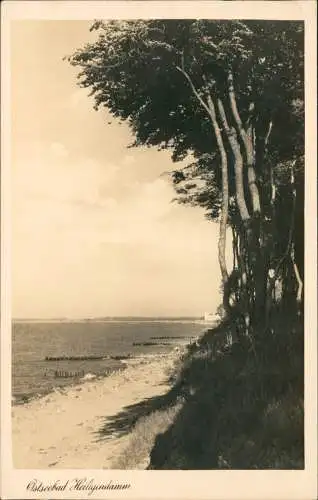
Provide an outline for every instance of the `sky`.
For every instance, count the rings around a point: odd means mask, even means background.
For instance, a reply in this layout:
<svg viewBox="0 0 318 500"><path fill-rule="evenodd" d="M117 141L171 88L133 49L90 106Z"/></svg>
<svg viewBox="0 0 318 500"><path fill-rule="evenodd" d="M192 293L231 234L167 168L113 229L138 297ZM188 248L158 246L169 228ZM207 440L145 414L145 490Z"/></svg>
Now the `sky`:
<svg viewBox="0 0 318 500"><path fill-rule="evenodd" d="M201 315L206 311L214 311L220 301L219 291L220 277L217 256L218 225L205 220L203 210L182 206L171 202L175 194L167 176L163 174L173 168L169 153L151 148L126 148L133 141L128 127L115 121L106 110L96 112L87 91L76 86L76 71L62 58L92 39L89 21L14 21L12 25L11 38L12 188L12 286L13 318L89 317L104 316L184 316Z"/></svg>

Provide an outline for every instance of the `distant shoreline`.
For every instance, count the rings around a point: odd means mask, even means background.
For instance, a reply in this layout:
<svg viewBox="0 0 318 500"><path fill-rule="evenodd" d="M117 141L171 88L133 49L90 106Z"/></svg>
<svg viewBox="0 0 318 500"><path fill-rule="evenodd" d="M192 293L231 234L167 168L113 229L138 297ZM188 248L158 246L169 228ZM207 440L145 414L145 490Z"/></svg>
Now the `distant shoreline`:
<svg viewBox="0 0 318 500"><path fill-rule="evenodd" d="M185 323L206 324L210 323L203 319L197 318L173 318L167 319L145 318L136 318L128 319L130 318L102 319L97 318L95 319L12 319L12 323L22 323L26 324L41 323L39 324L70 323L148 323Z"/></svg>

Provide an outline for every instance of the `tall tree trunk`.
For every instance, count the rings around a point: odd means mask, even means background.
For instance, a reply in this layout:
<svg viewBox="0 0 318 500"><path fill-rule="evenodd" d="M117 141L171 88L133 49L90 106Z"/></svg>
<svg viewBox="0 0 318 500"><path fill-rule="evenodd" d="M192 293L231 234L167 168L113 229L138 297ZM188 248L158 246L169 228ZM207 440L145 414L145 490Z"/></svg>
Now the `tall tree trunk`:
<svg viewBox="0 0 318 500"><path fill-rule="evenodd" d="M261 210L259 191L256 182L256 177L254 165L254 152L252 132L252 124L250 123L247 130L244 128L237 106L232 72L230 71L228 75L229 93L230 102L233 116L237 126L240 136L245 148L247 163L247 173L249 190L252 202L253 212L255 214L259 214ZM250 103L250 112L252 112L254 108L254 103Z"/></svg>
<svg viewBox="0 0 318 500"><path fill-rule="evenodd" d="M235 172L236 198L239 211L241 218L243 222L249 221L250 217L247 207L245 199L244 189L243 170L243 160L240 148L235 129L229 127L224 107L221 99L219 97L218 102L218 108L222 123L223 127L225 131L234 156L235 162L234 166Z"/></svg>
<svg viewBox="0 0 318 500"><path fill-rule="evenodd" d="M216 116L215 106L211 95L208 95L207 101L210 112L210 116L216 138L217 143L221 158L222 182L222 200L220 224L220 229L218 247L218 252L219 262L222 276L223 288L228 279L228 275L226 263L226 233L228 217L229 198L228 175L228 165L227 156L218 122Z"/></svg>
<svg viewBox="0 0 318 500"><path fill-rule="evenodd" d="M295 258L295 245L294 240L291 244L290 255L298 287L296 297L297 309L300 310L302 300L303 284L299 271ZM295 180L295 176L294 167L296 162L291 164L290 181L292 190L293 202L293 236L295 240L295 232L294 230L296 214L296 208L297 194Z"/></svg>
<svg viewBox="0 0 318 500"><path fill-rule="evenodd" d="M194 85L190 76L184 69L184 63L181 67L177 66L176 69L182 73L190 85L192 91L200 104L207 113L210 120L211 120L221 158L222 182L222 202L220 224L220 230L218 246L218 253L220 269L221 271L223 288L225 287L228 279L228 275L225 256L226 254L226 232L228 217L229 198L228 179L228 167L227 156L223 141L221 132L218 123L216 115L215 108L211 95L209 94L206 103L199 93Z"/></svg>
<svg viewBox="0 0 318 500"><path fill-rule="evenodd" d="M295 160L290 166L290 184L292 199L291 216L288 234L287 246L276 267L271 281L268 295L270 297L275 285L276 281L281 274L282 278L282 305L287 311L295 298L296 298L297 309L300 309L301 305L303 289L303 283L301 279L298 267L295 261L295 255L294 251L295 241L295 236L294 232L295 226L296 198L295 176L294 172ZM292 279L293 273L298 285L297 293L293 290Z"/></svg>
<svg viewBox="0 0 318 500"><path fill-rule="evenodd" d="M236 191L236 200L241 220L243 224L239 231L240 237L240 267L239 271L241 276L240 280L241 292L241 296L239 308L244 320L244 334L249 337L251 327L250 304L253 296L253 292L251 288L250 271L251 265L249 252L250 242L252 237L250 224L251 220L246 203L244 189L243 166L243 160L238 139L235 129L230 127L227 120L226 114L222 100L218 98L218 108L223 128L226 134L234 156L235 183Z"/></svg>

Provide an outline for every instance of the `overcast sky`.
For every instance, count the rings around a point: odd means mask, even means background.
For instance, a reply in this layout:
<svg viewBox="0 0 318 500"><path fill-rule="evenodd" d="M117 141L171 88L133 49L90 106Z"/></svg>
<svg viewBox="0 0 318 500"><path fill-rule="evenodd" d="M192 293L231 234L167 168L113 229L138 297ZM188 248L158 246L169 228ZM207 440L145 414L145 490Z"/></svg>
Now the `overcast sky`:
<svg viewBox="0 0 318 500"><path fill-rule="evenodd" d="M200 315L207 311L213 311L218 304L220 278L217 259L217 225L207 222L201 210L180 206L171 202L174 192L167 178L161 174L172 167L169 154L151 149L126 149L132 138L127 127L110 120L106 111L94 112L92 98L87 98L87 91L76 87L76 70L61 59L93 37L89 32L90 21L22 21L13 23L12 34L12 213L13 317L79 317L111 315Z"/></svg>

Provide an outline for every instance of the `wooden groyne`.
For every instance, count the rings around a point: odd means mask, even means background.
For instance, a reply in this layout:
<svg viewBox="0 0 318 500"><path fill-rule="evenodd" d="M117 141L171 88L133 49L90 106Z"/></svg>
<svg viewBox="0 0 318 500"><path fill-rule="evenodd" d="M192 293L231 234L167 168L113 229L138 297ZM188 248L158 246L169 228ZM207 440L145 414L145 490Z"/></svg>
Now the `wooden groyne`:
<svg viewBox="0 0 318 500"><path fill-rule="evenodd" d="M57 378L71 378L80 377L84 377L85 373L84 370L72 372L70 371L60 370L56 370L54 373L54 377Z"/></svg>
<svg viewBox="0 0 318 500"><path fill-rule="evenodd" d="M97 360L101 360L109 358L107 356L97 355L92 355L84 356L86 355L82 356L47 356L45 357L45 361L80 361Z"/></svg>
<svg viewBox="0 0 318 500"><path fill-rule="evenodd" d="M121 361L122 360L130 359L132 357L130 353L126 355L113 355L109 356L109 359Z"/></svg>
<svg viewBox="0 0 318 500"><path fill-rule="evenodd" d="M84 356L86 355L80 356L47 356L45 357L45 361L88 361L93 360L91 361L100 360L110 360L108 359L120 361L131 358L131 354L129 353L130 354L116 355L92 355Z"/></svg>
<svg viewBox="0 0 318 500"><path fill-rule="evenodd" d="M52 376L55 378L77 378L88 379L95 378L100 375L107 376L121 372L126 369L127 365L123 365L115 368L109 368L102 372L98 374L94 373L85 373L85 370L76 371L60 370L56 370L50 373L46 371L44 373L44 377L48 377Z"/></svg>
<svg viewBox="0 0 318 500"><path fill-rule="evenodd" d="M153 336L155 337L150 337L150 340L186 340L190 340L194 338L196 336Z"/></svg>
<svg viewBox="0 0 318 500"><path fill-rule="evenodd" d="M167 346L176 345L175 343L171 342L133 342L132 346Z"/></svg>

